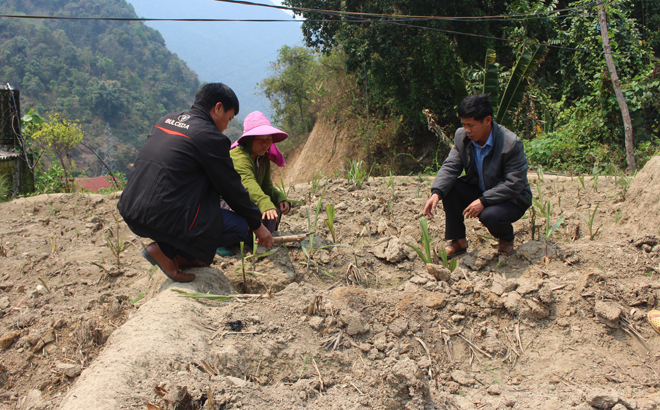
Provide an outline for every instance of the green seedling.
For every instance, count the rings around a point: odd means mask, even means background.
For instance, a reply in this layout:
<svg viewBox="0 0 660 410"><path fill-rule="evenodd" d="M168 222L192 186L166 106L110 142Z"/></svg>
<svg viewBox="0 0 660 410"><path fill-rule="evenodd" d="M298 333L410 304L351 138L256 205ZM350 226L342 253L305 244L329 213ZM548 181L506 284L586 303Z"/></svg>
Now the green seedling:
<svg viewBox="0 0 660 410"><path fill-rule="evenodd" d="M535 237L535 233L538 232L539 226L536 225L537 209L533 206L529 209L530 213L531 233L531 240L533 241ZM539 234L537 234L537 238L540 239Z"/></svg>
<svg viewBox="0 0 660 410"><path fill-rule="evenodd" d="M311 185L310 198L316 194L320 188L323 177L322 173L319 171L314 171L314 172L312 176L312 180L310 181Z"/></svg>
<svg viewBox="0 0 660 410"><path fill-rule="evenodd" d="M363 183L369 178L370 172L365 169L366 166L362 160L357 161L351 160L349 162L349 168L347 172L347 179L349 182L354 184L357 188L361 188Z"/></svg>
<svg viewBox="0 0 660 410"><path fill-rule="evenodd" d="M580 175L577 176L577 177L581 185L583 190L585 190L586 189L585 184L584 176Z"/></svg>
<svg viewBox="0 0 660 410"><path fill-rule="evenodd" d="M600 227L598 227L594 232L593 229L593 225L597 210L598 210L599 204L597 204L593 212L587 212L588 217L583 214L578 214L583 218L587 225L589 229L590 235L590 240L594 240L595 236L598 234Z"/></svg>
<svg viewBox="0 0 660 410"><path fill-rule="evenodd" d="M498 240L498 239L484 235L478 234L476 235L482 239L482 240L487 241L493 241L497 242Z"/></svg>
<svg viewBox="0 0 660 410"><path fill-rule="evenodd" d="M387 185L390 190L392 201L396 199L395 188L394 177L391 170L390 172L389 170L389 178L387 182Z"/></svg>
<svg viewBox="0 0 660 410"><path fill-rule="evenodd" d="M180 298L181 297L196 299L203 299L217 301L223 301L235 298L235 295L219 295L202 293L196 292L192 293L188 293L184 291L176 289L170 289L173 291L180 294Z"/></svg>
<svg viewBox="0 0 660 410"><path fill-rule="evenodd" d="M418 184L416 193L415 197L416 199L421 197L420 196L421 185L419 185Z"/></svg>
<svg viewBox="0 0 660 410"><path fill-rule="evenodd" d="M287 198L289 197L290 189L291 191L291 185L287 190L285 187L284 181L281 175L280 178L280 184L277 188L283 193L284 193Z"/></svg>
<svg viewBox="0 0 660 410"><path fill-rule="evenodd" d="M539 165L537 168L537 173L538 177L541 182L544 182L544 175L543 171L542 166Z"/></svg>
<svg viewBox="0 0 660 410"><path fill-rule="evenodd" d="M247 256L245 254L245 243L241 241L239 245L241 254L241 266L237 268L233 273L236 275L242 274L243 279L244 289L247 293L248 290L247 279L247 273L254 274L263 275L263 273L258 271L256 267L259 260L271 255L279 250L279 246L270 250L262 254L258 254L258 245L256 242L256 237L253 232L253 245L252 254ZM251 270L246 270L247 265L251 265Z"/></svg>
<svg viewBox="0 0 660 410"><path fill-rule="evenodd" d="M444 267L445 267L451 272L452 272L456 269L457 265L457 260L455 259L448 260L448 258L447 253L445 248L442 248L440 255Z"/></svg>
<svg viewBox="0 0 660 410"><path fill-rule="evenodd" d="M335 207L334 205L327 205L326 208L327 220L325 220L325 223L329 230L333 239L333 242L336 242L336 239L334 227Z"/></svg>
<svg viewBox="0 0 660 410"><path fill-rule="evenodd" d="M411 244L406 243L406 245L415 250L420 258L424 263L432 263L431 244L431 238L428 232L428 223L425 217L421 217L419 220L422 234L421 240L423 247L423 251L415 246Z"/></svg>
<svg viewBox="0 0 660 410"><path fill-rule="evenodd" d="M623 213L622 209L618 209L615 214L615 222L618 223L621 221L623 214Z"/></svg>
<svg viewBox="0 0 660 410"><path fill-rule="evenodd" d="M120 237L120 217L118 212L112 214L114 219L116 223L114 231L112 228L108 228L108 235L104 237L104 240L114 256L116 257L116 261L117 265L121 265L120 255L132 245L132 241Z"/></svg>
<svg viewBox="0 0 660 410"><path fill-rule="evenodd" d="M653 270L652 270L648 268L646 270L645 268L644 275L648 276L652 276L653 272Z"/></svg>
<svg viewBox="0 0 660 410"><path fill-rule="evenodd" d="M536 207L539 212L545 219L545 228L544 232L545 240L545 247L546 259L548 256L548 242L553 233L557 230L565 218L562 216L551 228L550 221L552 213L552 207L550 201L546 201L543 206L536 198L532 198L534 206Z"/></svg>
<svg viewBox="0 0 660 410"><path fill-rule="evenodd" d="M503 261L499 261L496 266L497 268L501 268L506 266L508 265L507 262Z"/></svg>
<svg viewBox="0 0 660 410"><path fill-rule="evenodd" d="M592 177L594 189L597 193L598 191L598 183L599 175L597 174Z"/></svg>
<svg viewBox="0 0 660 410"><path fill-rule="evenodd" d="M620 188L619 194L621 202L622 201L626 201L627 191L630 185L630 179L624 176L621 177L617 179L615 176L615 185L619 186Z"/></svg>

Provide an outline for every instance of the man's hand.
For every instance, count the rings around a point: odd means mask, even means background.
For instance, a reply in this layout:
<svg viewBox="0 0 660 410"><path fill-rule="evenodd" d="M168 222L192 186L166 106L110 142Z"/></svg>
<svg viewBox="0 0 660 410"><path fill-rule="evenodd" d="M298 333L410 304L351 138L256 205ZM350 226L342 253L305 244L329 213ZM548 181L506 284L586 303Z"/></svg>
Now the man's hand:
<svg viewBox="0 0 660 410"><path fill-rule="evenodd" d="M266 211L265 211L262 216L262 219L271 220L275 220L279 217L278 216L276 209L270 209Z"/></svg>
<svg viewBox="0 0 660 410"><path fill-rule="evenodd" d="M485 208L482 202L478 199L474 201L463 211L463 215L468 218L477 218L484 209Z"/></svg>
<svg viewBox="0 0 660 410"><path fill-rule="evenodd" d="M287 215L290 210L290 203L287 201L283 201L279 203L279 207L282 214L283 215Z"/></svg>
<svg viewBox="0 0 660 410"><path fill-rule="evenodd" d="M257 238L256 243L269 249L273 244L273 238L269 230L262 224L257 230L253 231Z"/></svg>
<svg viewBox="0 0 660 410"><path fill-rule="evenodd" d="M424 209L423 214L427 216L431 219L433 219L434 218L433 213L435 212L440 199L438 195L436 194L432 194L432 195L426 203Z"/></svg>

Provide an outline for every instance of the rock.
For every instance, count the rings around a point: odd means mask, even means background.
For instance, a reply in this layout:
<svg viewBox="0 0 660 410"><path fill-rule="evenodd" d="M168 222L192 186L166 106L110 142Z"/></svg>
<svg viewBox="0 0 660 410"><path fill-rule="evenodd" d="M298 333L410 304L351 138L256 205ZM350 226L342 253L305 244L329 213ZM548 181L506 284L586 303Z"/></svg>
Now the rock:
<svg viewBox="0 0 660 410"><path fill-rule="evenodd" d="M60 362L56 364L56 371L67 376L71 378L77 377L81 372L81 368L79 365Z"/></svg>
<svg viewBox="0 0 660 410"><path fill-rule="evenodd" d="M409 281L417 285L425 285L427 282L428 284L429 278L425 276L416 275L418 276L413 276Z"/></svg>
<svg viewBox="0 0 660 410"><path fill-rule="evenodd" d="M499 309L504 307L502 299L495 293L491 291L485 290L481 292L481 297L485 304L489 307L495 309Z"/></svg>
<svg viewBox="0 0 660 410"><path fill-rule="evenodd" d="M515 400L511 399L507 399L505 403L504 402L505 407L513 408L515 406L516 402Z"/></svg>
<svg viewBox="0 0 660 410"><path fill-rule="evenodd" d="M385 258L388 262L393 263L399 262L407 256L407 253L405 249L406 247L400 239L396 237L392 237L389 242L387 247L384 253Z"/></svg>
<svg viewBox="0 0 660 410"><path fill-rule="evenodd" d="M340 319L346 326L346 333L352 336L361 334L366 333L369 329L367 324L359 313L356 312L351 309L342 309L340 315Z"/></svg>
<svg viewBox="0 0 660 410"><path fill-rule="evenodd" d="M41 339L41 335L38 331L33 329L34 330L31 330L27 337L27 342L31 345L36 345Z"/></svg>
<svg viewBox="0 0 660 410"><path fill-rule="evenodd" d="M344 211L348 209L348 204L347 206L346 202L342 202L337 205L336 205L335 209L337 210Z"/></svg>
<svg viewBox="0 0 660 410"><path fill-rule="evenodd" d="M619 400L619 404L623 405L628 409L632 410L636 410L638 407L638 403L633 399L628 399L624 397L620 397Z"/></svg>
<svg viewBox="0 0 660 410"><path fill-rule="evenodd" d="M522 296L528 293L534 292L539 290L543 284L543 280L539 278L528 278L522 277L518 279L518 283L517 292Z"/></svg>
<svg viewBox="0 0 660 410"><path fill-rule="evenodd" d="M387 348L387 343L386 332L382 332L375 336L373 343L373 345L377 350L381 351L383 351Z"/></svg>
<svg viewBox="0 0 660 410"><path fill-rule="evenodd" d="M627 407L620 403L619 403L614 406L613 406L611 410L628 410Z"/></svg>
<svg viewBox="0 0 660 410"><path fill-rule="evenodd" d="M240 378L231 376L227 376L226 379L231 383L237 386L238 387L243 387L247 386L248 382Z"/></svg>
<svg viewBox="0 0 660 410"><path fill-rule="evenodd" d="M473 285L466 280L464 279L460 279L454 287L461 295L465 295L470 294L473 292Z"/></svg>
<svg viewBox="0 0 660 410"><path fill-rule="evenodd" d="M323 326L324 320L322 317L317 316L313 316L310 320L309 322L310 328L311 326L314 330L318 330Z"/></svg>
<svg viewBox="0 0 660 410"><path fill-rule="evenodd" d="M621 308L617 304L610 302L606 302L598 300L595 304L594 310L601 322L612 328L618 328L618 322L620 317L622 313Z"/></svg>
<svg viewBox="0 0 660 410"><path fill-rule="evenodd" d="M546 247L544 241L530 241L525 243L518 247L517 254L531 262L536 262L541 260L545 255ZM555 249L549 246L548 248L548 256L555 256L557 253Z"/></svg>
<svg viewBox="0 0 660 410"><path fill-rule="evenodd" d="M499 395L501 394L501 390L499 386L500 385L494 384L487 389L487 393L491 395Z"/></svg>
<svg viewBox="0 0 660 410"><path fill-rule="evenodd" d="M445 267L441 265L427 263L426 266L427 272L433 276L439 281L444 281L446 282L450 280L451 276L451 272Z"/></svg>
<svg viewBox="0 0 660 410"><path fill-rule="evenodd" d="M408 327L408 321L404 318L398 317L400 318L395 319L389 326L388 328L395 336L399 337L404 334Z"/></svg>
<svg viewBox="0 0 660 410"><path fill-rule="evenodd" d="M608 410L610 409L619 402L619 394L613 391L609 392L602 390L594 390L587 393L587 403L593 407L600 409L604 409Z"/></svg>
<svg viewBox="0 0 660 410"><path fill-rule="evenodd" d="M497 249L488 247L483 249L478 253L477 258L474 264L474 269L478 271L482 269L486 265L497 256Z"/></svg>
<svg viewBox="0 0 660 410"><path fill-rule="evenodd" d="M0 298L0 310L3 310L8 308L12 305L8 296L5 296Z"/></svg>
<svg viewBox="0 0 660 410"><path fill-rule="evenodd" d="M447 303L447 296L441 293L431 293L433 294L426 295L424 299L424 305L429 308L434 309L441 309L445 307Z"/></svg>
<svg viewBox="0 0 660 410"><path fill-rule="evenodd" d="M25 410L45 410L50 408L50 404L45 400L43 399L41 391L33 389L26 394L21 406L18 408Z"/></svg>
<svg viewBox="0 0 660 410"><path fill-rule="evenodd" d="M45 343L41 338L34 347L33 349L33 353L35 353L35 354L41 351L45 345Z"/></svg>
<svg viewBox="0 0 660 410"><path fill-rule="evenodd" d="M533 317L537 319L544 319L550 316L550 310L545 306L544 305L532 300L526 300L529 307L530 307L531 311Z"/></svg>
<svg viewBox="0 0 660 410"><path fill-rule="evenodd" d="M460 370L455 370L451 372L451 378L457 383L463 386L470 386L474 384L474 380L465 372Z"/></svg>
<svg viewBox="0 0 660 410"><path fill-rule="evenodd" d="M42 337L42 339L46 345L47 344L54 342L56 340L55 333L53 329L48 329Z"/></svg>
<svg viewBox="0 0 660 410"><path fill-rule="evenodd" d="M0 338L0 345L1 345L3 349L8 349L16 339L20 337L20 332L16 331L8 331L3 334Z"/></svg>
<svg viewBox="0 0 660 410"><path fill-rule="evenodd" d="M504 285L502 282L498 281L494 281L490 289L490 291L498 296L501 296L504 292Z"/></svg>
<svg viewBox="0 0 660 410"><path fill-rule="evenodd" d="M451 381L447 383L446 384L447 392L451 394L455 394L459 392L460 385L458 383Z"/></svg>

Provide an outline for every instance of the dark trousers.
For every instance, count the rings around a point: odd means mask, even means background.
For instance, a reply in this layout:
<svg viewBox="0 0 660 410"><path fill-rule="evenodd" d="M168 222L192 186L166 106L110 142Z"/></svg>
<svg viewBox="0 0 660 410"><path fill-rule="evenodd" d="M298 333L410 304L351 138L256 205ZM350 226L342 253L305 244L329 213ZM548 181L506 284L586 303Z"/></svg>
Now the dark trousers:
<svg viewBox="0 0 660 410"><path fill-rule="evenodd" d="M247 222L244 218L232 211L225 209L220 209L223 220L223 231L217 243L217 247L234 245L244 240L249 230ZM182 249L169 241L156 240L160 248L164 255L171 259L178 255L184 258L189 262L199 258L203 262L208 264L212 263L215 253L215 249L210 253L203 255L194 255ZM149 236L147 235L139 235L142 236Z"/></svg>
<svg viewBox="0 0 660 410"><path fill-rule="evenodd" d="M468 205L482 196L481 190L476 186L471 185L459 179L456 182L453 187L442 200L446 216L446 226L445 239L452 240L466 238L466 231L464 220L463 212ZM510 241L515 238L512 223L520 219L526 211L526 209L522 209L512 202L508 201L503 203L494 204L487 207L483 210L479 216L479 220L489 231L494 238Z"/></svg>

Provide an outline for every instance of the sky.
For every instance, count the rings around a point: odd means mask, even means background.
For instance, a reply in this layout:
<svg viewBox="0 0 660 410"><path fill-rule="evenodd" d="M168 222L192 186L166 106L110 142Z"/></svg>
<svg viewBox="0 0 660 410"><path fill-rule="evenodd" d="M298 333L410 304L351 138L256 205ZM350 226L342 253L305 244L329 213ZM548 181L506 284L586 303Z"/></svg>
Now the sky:
<svg viewBox="0 0 660 410"><path fill-rule="evenodd" d="M261 94L257 84L264 79L273 74L268 65L277 59L279 49L283 46L303 46L300 22L292 22L274 23L236 22L151 22L145 23L160 32L169 50L175 53L187 63L188 67L197 73L201 82L222 82L230 86L236 93L239 98L241 108L238 116L242 118L248 113L257 110L271 115L270 102ZM234 4L211 0L186 0L185 4L179 0L127 0L133 6L137 15L141 17L160 18L208 18L231 19L292 19L292 14L278 9ZM255 2L269 4L269 0L255 0ZM279 5L281 1L272 0Z"/></svg>

